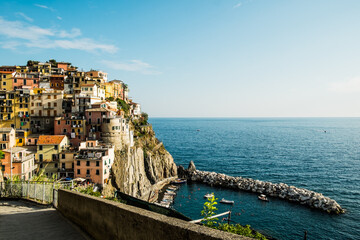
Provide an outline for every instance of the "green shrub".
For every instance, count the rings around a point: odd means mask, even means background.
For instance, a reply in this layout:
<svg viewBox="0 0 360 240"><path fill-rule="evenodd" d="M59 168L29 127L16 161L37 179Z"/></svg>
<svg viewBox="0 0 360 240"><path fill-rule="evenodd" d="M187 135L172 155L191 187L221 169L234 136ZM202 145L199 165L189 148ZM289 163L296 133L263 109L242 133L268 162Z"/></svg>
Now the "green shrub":
<svg viewBox="0 0 360 240"><path fill-rule="evenodd" d="M205 218L202 222L204 225L212 228L232 233L256 239L263 240L267 240L267 238L263 235L251 229L250 225L243 226L239 224L233 224L223 223L217 222L218 218L211 218L214 214L215 216L215 211L218 210L215 206L217 203L214 194L212 194L212 198L208 198L208 201L204 203L204 207L202 211L201 210L201 215Z"/></svg>

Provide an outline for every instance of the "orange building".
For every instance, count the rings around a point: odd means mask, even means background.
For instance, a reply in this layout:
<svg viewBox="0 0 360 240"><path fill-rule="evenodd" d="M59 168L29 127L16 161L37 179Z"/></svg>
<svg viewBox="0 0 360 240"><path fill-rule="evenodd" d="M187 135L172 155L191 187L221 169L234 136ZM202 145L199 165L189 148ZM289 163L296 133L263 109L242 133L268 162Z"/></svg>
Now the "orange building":
<svg viewBox="0 0 360 240"><path fill-rule="evenodd" d="M17 176L23 180L27 180L31 179L34 174L37 167L35 164L35 157L34 153L30 152L26 148L18 147L14 147L10 149L3 150L5 157L1 161L3 176L10 180L11 175L13 177ZM12 159L12 165L11 162L11 157ZM12 171L11 169L12 166Z"/></svg>

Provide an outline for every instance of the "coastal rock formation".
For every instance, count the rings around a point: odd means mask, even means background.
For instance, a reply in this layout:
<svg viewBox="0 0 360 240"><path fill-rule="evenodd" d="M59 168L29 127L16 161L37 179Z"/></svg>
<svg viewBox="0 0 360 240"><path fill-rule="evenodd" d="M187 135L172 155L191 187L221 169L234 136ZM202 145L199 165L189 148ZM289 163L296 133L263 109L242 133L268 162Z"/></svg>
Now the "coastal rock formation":
<svg viewBox="0 0 360 240"><path fill-rule="evenodd" d="M177 169L172 157L159 140L155 137L155 133L150 125L146 125L136 129L133 125L134 133L134 146L129 145L126 141L122 141L124 144L116 144L114 165L112 167L112 185L117 189L125 193L144 200L149 200L150 195L154 194L159 187L159 183L163 183L162 185L167 183L166 179L172 180L171 179L177 176Z"/></svg>
<svg viewBox="0 0 360 240"><path fill-rule="evenodd" d="M299 188L282 183L274 183L255 180L250 178L234 177L219 173L196 170L195 165L191 164L188 170L183 169L183 167L179 165L179 177L187 178L189 181L200 182L213 186L217 186L240 190L252 192L280 198L293 202L297 202L303 205L307 205L307 206L325 211L329 213L335 213L337 214L344 213L344 209L334 200L324 196L320 193L301 188Z"/></svg>

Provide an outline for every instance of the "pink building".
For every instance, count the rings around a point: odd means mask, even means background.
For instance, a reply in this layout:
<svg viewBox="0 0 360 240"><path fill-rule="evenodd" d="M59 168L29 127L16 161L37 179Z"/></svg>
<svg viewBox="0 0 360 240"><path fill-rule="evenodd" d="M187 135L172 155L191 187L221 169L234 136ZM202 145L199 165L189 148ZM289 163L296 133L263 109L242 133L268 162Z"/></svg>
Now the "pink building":
<svg viewBox="0 0 360 240"><path fill-rule="evenodd" d="M75 147L79 147L80 143L86 140L86 121L84 117L78 116L71 116L67 117L58 117L54 119L54 134L57 135L65 135L69 138L70 142L70 146Z"/></svg>
<svg viewBox="0 0 360 240"><path fill-rule="evenodd" d="M109 179L111 167L114 161L114 147L110 145L101 145L96 141L87 141L81 143L78 154L74 161L74 178L79 178L77 177L83 178L92 183L102 185L107 183Z"/></svg>
<svg viewBox="0 0 360 240"><path fill-rule="evenodd" d="M116 115L116 112L105 108L90 108L92 109L87 109L85 112L85 116L87 123L87 130L86 128L87 136L91 139L95 139L99 140L101 135L101 127L104 118L111 117Z"/></svg>
<svg viewBox="0 0 360 240"><path fill-rule="evenodd" d="M13 78L13 90L25 88L31 89L38 88L39 86L39 78L34 77L34 75L25 74L21 73L17 73Z"/></svg>

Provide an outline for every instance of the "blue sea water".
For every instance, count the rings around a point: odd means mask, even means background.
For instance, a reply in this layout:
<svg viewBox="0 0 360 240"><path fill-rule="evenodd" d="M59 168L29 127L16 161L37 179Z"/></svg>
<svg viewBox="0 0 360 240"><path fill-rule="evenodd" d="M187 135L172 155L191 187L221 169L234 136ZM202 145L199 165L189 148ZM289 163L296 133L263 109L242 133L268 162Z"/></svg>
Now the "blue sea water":
<svg viewBox="0 0 360 240"><path fill-rule="evenodd" d="M257 200L257 195L252 193L212 187L198 183L188 184L180 188L173 207L177 210L194 219L201 218L200 214L205 200L203 196L207 193L214 192L216 197L234 200L232 220L244 225L248 224L255 229L278 239L303 239L304 231L308 232L308 239L360 239L360 118L215 118L211 119L199 118L188 119L152 118L150 121L158 137L172 155L177 165L187 166L189 161L193 160L198 170L213 171L223 173L233 176L239 176L277 183L281 182L322 193L326 196L336 200L342 207L346 209L346 213L341 215L332 215L300 205L271 197L268 203ZM218 204L218 213L229 210L231 206Z"/></svg>

